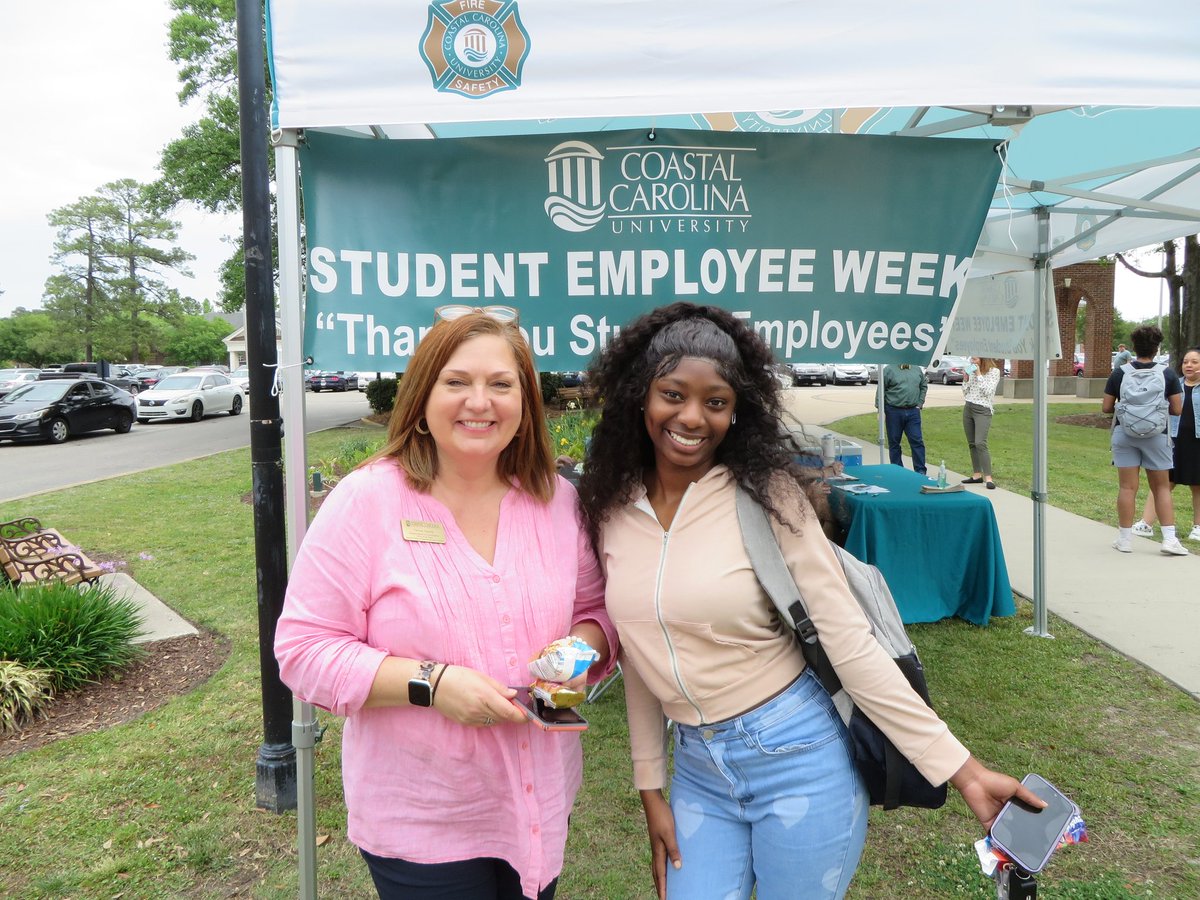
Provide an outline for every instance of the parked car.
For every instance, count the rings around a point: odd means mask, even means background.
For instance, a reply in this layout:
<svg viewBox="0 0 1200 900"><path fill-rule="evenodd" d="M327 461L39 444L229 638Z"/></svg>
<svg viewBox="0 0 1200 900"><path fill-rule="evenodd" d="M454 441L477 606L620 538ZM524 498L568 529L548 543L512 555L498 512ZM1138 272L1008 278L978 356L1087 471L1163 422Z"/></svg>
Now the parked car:
<svg viewBox="0 0 1200 900"><path fill-rule="evenodd" d="M187 419L197 423L208 413L227 412L232 416L240 415L245 403L243 391L220 372L183 372L168 377L159 382L151 389L137 396L137 421L144 424L154 420Z"/></svg>
<svg viewBox="0 0 1200 900"><path fill-rule="evenodd" d="M21 385L0 401L0 440L45 440L56 444L65 442L71 435L110 428L121 434L130 432L136 413L136 402L131 394L97 378L80 377L54 380L40 380Z"/></svg>
<svg viewBox="0 0 1200 900"><path fill-rule="evenodd" d="M248 365L243 365L238 367L232 372L229 375L230 380L245 392L247 392L249 387L250 371Z"/></svg>
<svg viewBox="0 0 1200 900"><path fill-rule="evenodd" d="M944 356L934 360L925 370L929 383L938 382L942 384L961 384L966 378L966 367L970 362L969 358L958 356Z"/></svg>
<svg viewBox="0 0 1200 900"><path fill-rule="evenodd" d="M794 384L798 385L813 384L823 385L827 383L826 370L824 364L814 363L796 363L791 366Z"/></svg>
<svg viewBox="0 0 1200 900"><path fill-rule="evenodd" d="M114 386L133 394L139 393L139 386L136 379L127 374L126 368L120 365L114 366L104 361L70 363L63 366L60 375L65 376L74 376L87 375L99 378ZM47 377L47 372L43 371L40 377Z"/></svg>
<svg viewBox="0 0 1200 900"><path fill-rule="evenodd" d="M1076 376L1081 376L1084 374L1085 362L1085 358L1083 354L1075 354L1073 360L1073 374Z"/></svg>
<svg viewBox="0 0 1200 900"><path fill-rule="evenodd" d="M358 372L358 390L361 392L366 392L368 384L381 378L395 377L389 373L363 372Z"/></svg>
<svg viewBox="0 0 1200 900"><path fill-rule="evenodd" d="M865 367L868 373L868 383L878 383L881 366L877 364L866 364Z"/></svg>
<svg viewBox="0 0 1200 900"><path fill-rule="evenodd" d="M37 380L38 375L40 370L29 368L11 368L9 369L0 369L0 397L3 397L22 384Z"/></svg>
<svg viewBox="0 0 1200 900"><path fill-rule="evenodd" d="M866 366L862 364L832 363L825 366L827 380L832 384L836 385L846 383L867 384L869 378Z"/></svg>
<svg viewBox="0 0 1200 900"><path fill-rule="evenodd" d="M137 382L140 390L146 390L155 385L162 376L161 374L163 367L158 365L144 365L133 370L132 376Z"/></svg>
<svg viewBox="0 0 1200 900"><path fill-rule="evenodd" d="M335 372L323 372L312 379L310 387L313 392L319 392L325 390L344 392L351 389L358 390L359 382L357 373L339 371Z"/></svg>

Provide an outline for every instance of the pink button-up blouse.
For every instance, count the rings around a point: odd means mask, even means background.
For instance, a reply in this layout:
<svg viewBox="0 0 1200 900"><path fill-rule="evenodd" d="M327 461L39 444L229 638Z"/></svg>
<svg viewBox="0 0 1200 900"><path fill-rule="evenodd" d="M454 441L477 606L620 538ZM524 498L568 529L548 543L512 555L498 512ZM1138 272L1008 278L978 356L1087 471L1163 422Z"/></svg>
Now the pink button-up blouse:
<svg viewBox="0 0 1200 900"><path fill-rule="evenodd" d="M282 678L301 699L348 718L343 735L342 767L350 841L373 854L429 864L489 856L506 860L519 873L524 894L533 896L561 872L568 817L581 781L582 757L578 734L544 732L532 726L504 723L488 728L465 727L426 707L362 708L378 668L386 655L434 660L474 668L512 686L529 683L527 661L548 643L569 633L578 621L593 620L605 630L615 660L616 634L604 610L604 580L578 517L575 490L560 478L554 498L546 505L515 488L502 499L494 562L489 564L474 551L443 504L413 489L395 464L385 460L350 474L331 492L309 530L292 571L274 645ZM404 540L400 527L403 519L440 523L445 531L445 544Z"/></svg>

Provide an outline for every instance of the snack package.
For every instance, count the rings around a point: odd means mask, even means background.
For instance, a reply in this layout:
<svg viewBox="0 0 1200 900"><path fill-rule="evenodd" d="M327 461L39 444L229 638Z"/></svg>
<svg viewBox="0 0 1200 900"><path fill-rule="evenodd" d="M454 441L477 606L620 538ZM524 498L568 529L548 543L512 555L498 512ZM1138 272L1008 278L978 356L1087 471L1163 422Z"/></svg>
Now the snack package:
<svg viewBox="0 0 1200 900"><path fill-rule="evenodd" d="M535 680L530 686L530 694L540 700L548 707L554 709L568 709L580 704L586 696L583 692L570 689L559 683L545 680Z"/></svg>
<svg viewBox="0 0 1200 900"><path fill-rule="evenodd" d="M550 682L564 682L584 673L592 663L599 659L599 654L583 640L574 636L568 636L554 641L548 645L534 658L530 660L528 667L530 674L534 679Z"/></svg>

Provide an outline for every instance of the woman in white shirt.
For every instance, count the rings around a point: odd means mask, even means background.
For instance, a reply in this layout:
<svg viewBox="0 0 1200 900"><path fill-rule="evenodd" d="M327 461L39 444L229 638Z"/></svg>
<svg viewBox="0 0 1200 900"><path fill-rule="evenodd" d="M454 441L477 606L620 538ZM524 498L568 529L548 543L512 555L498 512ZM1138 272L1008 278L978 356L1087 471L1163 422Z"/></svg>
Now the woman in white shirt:
<svg viewBox="0 0 1200 900"><path fill-rule="evenodd" d="M993 413L995 395L1001 375L1001 369L996 360L991 358L972 357L968 373L962 384L965 401L963 415L963 424L971 455L973 475L963 482L971 484L986 483L987 489L994 489L988 439Z"/></svg>

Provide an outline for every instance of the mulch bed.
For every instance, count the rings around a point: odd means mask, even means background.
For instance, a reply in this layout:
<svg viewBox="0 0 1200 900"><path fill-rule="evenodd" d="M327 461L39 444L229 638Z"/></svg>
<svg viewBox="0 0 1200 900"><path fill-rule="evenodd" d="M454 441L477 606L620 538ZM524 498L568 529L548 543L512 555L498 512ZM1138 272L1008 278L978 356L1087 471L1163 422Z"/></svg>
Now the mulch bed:
<svg viewBox="0 0 1200 900"><path fill-rule="evenodd" d="M1058 424L1100 428L1107 430L1112 428L1112 416L1104 414L1075 414L1056 417L1054 421Z"/></svg>
<svg viewBox="0 0 1200 900"><path fill-rule="evenodd" d="M44 715L25 725L20 731L0 734L0 758L45 745L62 738L105 728L132 720L164 704L173 697L188 692L204 682L221 666L230 653L231 645L227 638L212 632L202 632L198 635L178 637L140 645L146 652L144 657L130 667L102 681L58 696L45 711Z"/></svg>

